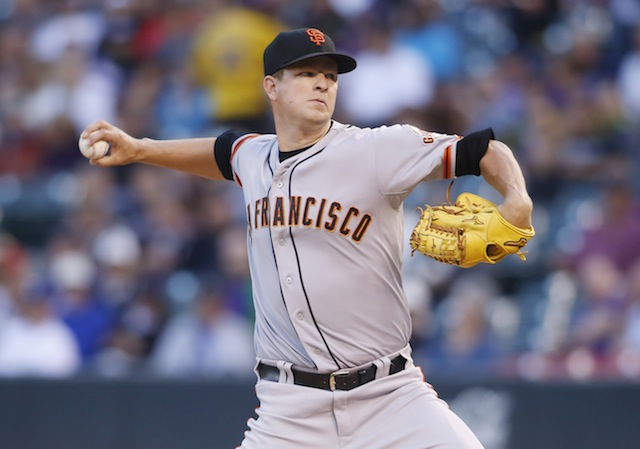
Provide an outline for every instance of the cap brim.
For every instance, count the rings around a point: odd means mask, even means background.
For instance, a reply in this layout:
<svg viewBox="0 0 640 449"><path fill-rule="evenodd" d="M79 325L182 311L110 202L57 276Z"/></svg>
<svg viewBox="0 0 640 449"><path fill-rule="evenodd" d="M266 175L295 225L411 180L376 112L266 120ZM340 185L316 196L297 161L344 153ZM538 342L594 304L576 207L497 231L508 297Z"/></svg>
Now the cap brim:
<svg viewBox="0 0 640 449"><path fill-rule="evenodd" d="M356 68L357 64L355 59L350 56L344 54L334 53L318 52L316 53L307 54L291 61L279 68L278 70L282 69L299 62L316 57L323 56L327 56L333 59L337 62L338 68L338 74L348 73Z"/></svg>

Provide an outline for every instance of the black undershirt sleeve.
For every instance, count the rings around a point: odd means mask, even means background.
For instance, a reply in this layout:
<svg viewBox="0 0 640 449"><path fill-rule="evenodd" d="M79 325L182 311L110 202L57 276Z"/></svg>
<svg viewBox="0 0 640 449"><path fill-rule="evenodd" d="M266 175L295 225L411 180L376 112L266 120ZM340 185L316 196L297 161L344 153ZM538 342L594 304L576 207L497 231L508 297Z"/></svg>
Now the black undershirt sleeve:
<svg viewBox="0 0 640 449"><path fill-rule="evenodd" d="M233 174L230 161L232 146L235 140L248 133L234 130L229 130L217 137L214 146L214 151L215 159L219 169L224 177L229 180L234 180Z"/></svg>
<svg viewBox="0 0 640 449"><path fill-rule="evenodd" d="M470 175L480 175L480 161L486 152L488 147L489 141L494 138L494 131L490 128L469 134L457 143L455 176Z"/></svg>

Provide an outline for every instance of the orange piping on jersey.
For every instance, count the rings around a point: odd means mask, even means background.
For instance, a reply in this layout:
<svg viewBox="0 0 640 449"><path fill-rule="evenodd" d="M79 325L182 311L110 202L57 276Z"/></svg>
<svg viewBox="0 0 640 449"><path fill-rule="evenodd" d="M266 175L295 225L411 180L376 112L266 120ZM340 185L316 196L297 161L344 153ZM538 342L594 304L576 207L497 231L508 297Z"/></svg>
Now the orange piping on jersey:
<svg viewBox="0 0 640 449"><path fill-rule="evenodd" d="M242 144L252 138L258 137L260 135L255 133L253 134L248 134L244 136L235 143L232 146L232 150L230 158L230 164L233 159ZM241 186L243 186L242 185L241 181L237 175L235 175L236 182Z"/></svg>
<svg viewBox="0 0 640 449"><path fill-rule="evenodd" d="M248 140L259 136L259 134L247 134L233 144L232 148L232 152L230 158L231 161L235 155L242 144L246 142Z"/></svg>
<svg viewBox="0 0 640 449"><path fill-rule="evenodd" d="M452 145L448 145L450 146L446 147L443 153L443 179L448 179L452 176L450 175L451 155Z"/></svg>

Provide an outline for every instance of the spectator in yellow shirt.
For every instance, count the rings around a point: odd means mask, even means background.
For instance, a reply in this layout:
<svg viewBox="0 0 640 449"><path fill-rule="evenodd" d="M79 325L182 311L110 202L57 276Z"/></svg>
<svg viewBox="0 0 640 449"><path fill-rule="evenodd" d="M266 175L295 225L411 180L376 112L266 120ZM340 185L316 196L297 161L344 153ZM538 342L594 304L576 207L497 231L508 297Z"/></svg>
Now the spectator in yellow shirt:
<svg viewBox="0 0 640 449"><path fill-rule="evenodd" d="M262 132L271 131L271 121L266 100L262 86L262 54L264 49L284 27L273 16L261 11L244 7L236 7L222 10L211 15L196 34L193 57L197 79L208 89L214 108L212 120L215 127L234 128L249 131Z"/></svg>

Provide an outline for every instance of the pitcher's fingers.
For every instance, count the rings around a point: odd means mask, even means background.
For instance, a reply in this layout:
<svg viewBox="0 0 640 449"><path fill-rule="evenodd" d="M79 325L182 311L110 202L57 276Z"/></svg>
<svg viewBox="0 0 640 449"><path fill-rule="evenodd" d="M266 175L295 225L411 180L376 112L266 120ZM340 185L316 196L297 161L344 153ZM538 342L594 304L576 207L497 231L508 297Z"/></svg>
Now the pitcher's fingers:
<svg viewBox="0 0 640 449"><path fill-rule="evenodd" d="M117 165L119 165L116 158L109 154L100 158L94 159L90 159L89 162L92 165L102 167L111 167Z"/></svg>
<svg viewBox="0 0 640 449"><path fill-rule="evenodd" d="M106 140L101 138L94 138L94 133L99 133L101 131L113 128L111 124L103 120L99 120L90 124L85 128L81 134L82 138L90 139L91 144L98 140Z"/></svg>

